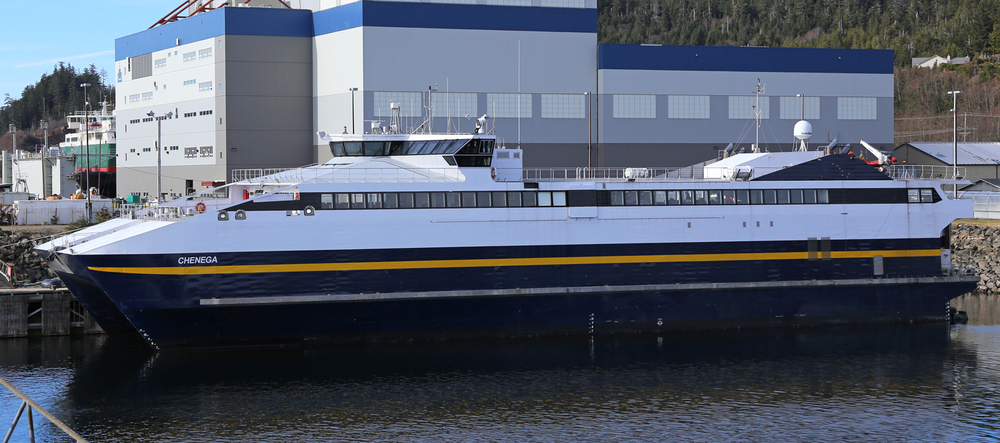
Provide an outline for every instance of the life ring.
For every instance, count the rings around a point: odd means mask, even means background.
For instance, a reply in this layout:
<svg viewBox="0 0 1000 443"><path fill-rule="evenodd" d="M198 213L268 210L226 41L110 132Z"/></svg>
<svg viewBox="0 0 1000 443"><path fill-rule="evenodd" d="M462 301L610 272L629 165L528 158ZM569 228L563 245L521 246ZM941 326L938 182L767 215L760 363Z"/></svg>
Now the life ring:
<svg viewBox="0 0 1000 443"><path fill-rule="evenodd" d="M491 168L491 178L496 179L496 170L495 168Z"/></svg>
<svg viewBox="0 0 1000 443"><path fill-rule="evenodd" d="M206 208L206 205L202 202L198 202L195 206L196 211L199 212L205 212Z"/></svg>

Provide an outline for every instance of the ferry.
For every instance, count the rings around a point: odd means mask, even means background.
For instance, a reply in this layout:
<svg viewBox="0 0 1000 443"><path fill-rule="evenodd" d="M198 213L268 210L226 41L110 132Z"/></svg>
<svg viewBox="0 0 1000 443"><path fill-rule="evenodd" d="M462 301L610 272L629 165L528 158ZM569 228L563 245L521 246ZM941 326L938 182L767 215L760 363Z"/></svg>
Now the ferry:
<svg viewBox="0 0 1000 443"><path fill-rule="evenodd" d="M77 184L84 190L88 184L97 195L114 197L116 189L116 120L114 111L109 111L107 102L101 102L101 111L80 111L66 116L68 134L59 146L65 155L76 159ZM84 174L89 174L85 179Z"/></svg>
<svg viewBox="0 0 1000 443"><path fill-rule="evenodd" d="M542 334L587 334L847 323L945 320L949 300L975 288L976 277L950 269L949 226L955 218L972 217L972 202L953 199L945 190L958 182L951 170L869 163L856 154L835 150L780 152L723 152L720 159L686 168L523 168L523 150L505 146L487 129L484 115L473 134L401 133L394 124L362 135L321 135L334 157L325 163L281 171L234 171L233 181L210 191L143 209L37 246L39 252L106 332L137 332L154 348L519 336Z"/></svg>

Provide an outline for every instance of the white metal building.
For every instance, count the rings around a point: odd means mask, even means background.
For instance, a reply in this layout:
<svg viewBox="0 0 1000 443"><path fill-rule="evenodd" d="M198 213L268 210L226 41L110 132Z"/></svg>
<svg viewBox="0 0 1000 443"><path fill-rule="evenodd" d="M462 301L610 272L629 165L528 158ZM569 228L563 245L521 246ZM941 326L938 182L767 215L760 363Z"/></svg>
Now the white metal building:
<svg viewBox="0 0 1000 443"><path fill-rule="evenodd" d="M766 86L760 99L762 115L761 146L769 150L791 149L792 127L803 112L815 129L811 146L864 140L891 148L892 134L893 57L891 51L624 45L597 45L597 0L468 0L412 2L300 0L279 8L253 1L244 7L223 7L174 21L116 40L118 147L118 195L133 193L152 198L156 188L156 116L172 115L162 122L163 192L168 199L230 179L233 169L293 167L332 158L328 147L319 142L318 132L369 132L372 124L387 126L390 102L400 103L404 127L416 130L471 132L476 116L490 115L490 125L506 144L525 148L525 166L587 166L611 166L680 166L716 157L715 150L731 143L754 143L753 112L758 77Z"/></svg>

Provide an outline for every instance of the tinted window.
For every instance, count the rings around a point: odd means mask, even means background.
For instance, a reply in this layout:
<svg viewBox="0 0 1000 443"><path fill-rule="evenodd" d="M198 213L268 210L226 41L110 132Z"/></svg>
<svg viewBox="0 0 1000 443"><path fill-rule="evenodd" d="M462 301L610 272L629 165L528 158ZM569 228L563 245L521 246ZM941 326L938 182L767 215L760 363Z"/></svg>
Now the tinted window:
<svg viewBox="0 0 1000 443"><path fill-rule="evenodd" d="M829 203L828 194L828 190L817 190L817 201L818 203L822 203L824 204Z"/></svg>
<svg viewBox="0 0 1000 443"><path fill-rule="evenodd" d="M716 205L721 204L721 191L717 190L712 190L708 191L709 200L709 204Z"/></svg>
<svg viewBox="0 0 1000 443"><path fill-rule="evenodd" d="M334 205L333 201L333 194L321 194L321 209L333 209Z"/></svg>
<svg viewBox="0 0 1000 443"><path fill-rule="evenodd" d="M537 206L536 192L532 191L526 191L522 193L522 200L523 206L528 207L532 207Z"/></svg>
<svg viewBox="0 0 1000 443"><path fill-rule="evenodd" d="M446 193L447 203L447 207L461 207L461 194L456 192Z"/></svg>
<svg viewBox="0 0 1000 443"><path fill-rule="evenodd" d="M777 202L780 204L787 204L791 201L790 200L789 190L778 190L777 193Z"/></svg>
<svg viewBox="0 0 1000 443"><path fill-rule="evenodd" d="M625 201L625 205L633 206L638 204L638 191L626 191L624 195Z"/></svg>
<svg viewBox="0 0 1000 443"><path fill-rule="evenodd" d="M654 191L654 193L653 200L655 205L666 205L667 194L666 191Z"/></svg>
<svg viewBox="0 0 1000 443"><path fill-rule="evenodd" d="M553 206L566 206L566 192L552 192L552 202Z"/></svg>
<svg viewBox="0 0 1000 443"><path fill-rule="evenodd" d="M508 206L515 207L521 207L521 193L516 191L512 191L507 193L508 199Z"/></svg>
<svg viewBox="0 0 1000 443"><path fill-rule="evenodd" d="M801 190L791 190L790 193L791 203L794 204L801 204L803 201L803 191Z"/></svg>
<svg viewBox="0 0 1000 443"><path fill-rule="evenodd" d="M812 204L816 203L816 191L814 190L804 190L803 193L804 197L803 199L804 203L808 204Z"/></svg>
<svg viewBox="0 0 1000 443"><path fill-rule="evenodd" d="M414 199L415 207L420 208L426 208L430 207L430 197L428 193L414 193Z"/></svg>
<svg viewBox="0 0 1000 443"><path fill-rule="evenodd" d="M667 195L668 197L668 204L671 205L676 205L680 204L680 192L678 191L668 191Z"/></svg>
<svg viewBox="0 0 1000 443"><path fill-rule="evenodd" d="M440 192L431 193L431 207L440 208L445 206L445 193Z"/></svg>
<svg viewBox="0 0 1000 443"><path fill-rule="evenodd" d="M478 192L476 196L477 202L477 207L491 207L491 192Z"/></svg>
<svg viewBox="0 0 1000 443"><path fill-rule="evenodd" d="M624 191L611 191L611 204L614 206L619 206L624 205Z"/></svg>
<svg viewBox="0 0 1000 443"><path fill-rule="evenodd" d="M681 203L685 205L689 205L694 204L694 191L686 190L688 191L680 191L681 195Z"/></svg>
<svg viewBox="0 0 1000 443"><path fill-rule="evenodd" d="M377 209L382 207L381 194L373 193L371 194L367 194L367 207L370 208Z"/></svg>
<svg viewBox="0 0 1000 443"><path fill-rule="evenodd" d="M414 196L412 193L400 193L399 198L400 208L411 208L415 207Z"/></svg>
<svg viewBox="0 0 1000 443"><path fill-rule="evenodd" d="M552 197L551 192L543 191L537 192L538 200L538 206L552 206Z"/></svg>
<svg viewBox="0 0 1000 443"><path fill-rule="evenodd" d="M492 192L492 207L506 207L507 205L506 199L507 195L505 192Z"/></svg>
<svg viewBox="0 0 1000 443"><path fill-rule="evenodd" d="M737 204L745 205L746 204L750 204L750 194L749 190L737 190Z"/></svg>
<svg viewBox="0 0 1000 443"><path fill-rule="evenodd" d="M398 195L395 193L385 193L384 196L384 207L390 209L394 209L399 207L398 200Z"/></svg>
<svg viewBox="0 0 1000 443"><path fill-rule="evenodd" d="M708 200L707 191L702 190L698 190L694 192L695 200L695 204L699 205L703 205L708 204Z"/></svg>
<svg viewBox="0 0 1000 443"><path fill-rule="evenodd" d="M653 191L639 191L639 205L652 205L652 197Z"/></svg>
<svg viewBox="0 0 1000 443"><path fill-rule="evenodd" d="M361 209L365 208L365 203L364 199L366 194L360 193L351 194L351 209Z"/></svg>
<svg viewBox="0 0 1000 443"><path fill-rule="evenodd" d="M774 190L765 190L763 191L764 195L764 203L767 204L775 204L776 202L776 191Z"/></svg>
<svg viewBox="0 0 1000 443"><path fill-rule="evenodd" d="M359 142L344 142L345 151L345 155L352 156L356 156L361 155L362 149L362 142L358 141Z"/></svg>
<svg viewBox="0 0 1000 443"><path fill-rule="evenodd" d="M335 194L335 207L338 209L346 209L350 208L350 203L349 194Z"/></svg>
<svg viewBox="0 0 1000 443"><path fill-rule="evenodd" d="M465 207L476 207L475 193L473 192L462 192L462 205Z"/></svg>
<svg viewBox="0 0 1000 443"><path fill-rule="evenodd" d="M736 190L723 190L723 204L736 204Z"/></svg>

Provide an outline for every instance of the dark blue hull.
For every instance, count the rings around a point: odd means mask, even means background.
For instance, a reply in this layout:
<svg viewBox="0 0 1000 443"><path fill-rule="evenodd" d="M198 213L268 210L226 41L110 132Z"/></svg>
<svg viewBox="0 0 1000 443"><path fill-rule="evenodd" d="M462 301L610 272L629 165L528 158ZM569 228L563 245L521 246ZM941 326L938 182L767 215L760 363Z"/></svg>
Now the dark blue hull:
<svg viewBox="0 0 1000 443"><path fill-rule="evenodd" d="M839 242L832 257L804 258L805 243L615 245L438 249L386 251L312 251L198 255L94 256L62 255L63 259L84 283L85 296L103 310L106 321L118 322L125 317L154 347L211 346L272 342L393 340L422 338L594 333L886 321L944 320L948 300L976 288L969 278L940 278L940 257L934 256L938 239L910 239L873 242ZM883 274L873 275L873 256L882 261Z"/></svg>
<svg viewBox="0 0 1000 443"><path fill-rule="evenodd" d="M422 299L381 301L300 303L278 305L206 306L187 308L141 309L130 311L133 320L155 347L208 346L269 342L398 340L455 337L520 336L543 334L575 334L820 324L945 320L948 299L975 288L974 282L935 283L781 288L671 291Z"/></svg>

